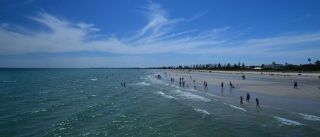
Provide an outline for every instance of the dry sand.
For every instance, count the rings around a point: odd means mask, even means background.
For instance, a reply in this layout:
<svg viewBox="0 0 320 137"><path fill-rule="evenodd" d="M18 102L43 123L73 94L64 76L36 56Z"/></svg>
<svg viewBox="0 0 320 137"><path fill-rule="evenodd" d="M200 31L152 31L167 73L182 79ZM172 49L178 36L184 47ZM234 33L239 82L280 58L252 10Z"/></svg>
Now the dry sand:
<svg viewBox="0 0 320 137"><path fill-rule="evenodd" d="M179 81L179 77L184 77L186 81L189 85L193 85L192 80L196 80L197 85L202 85L203 81L207 81L208 85L215 86L220 86L221 82L224 82L224 87L229 89L229 81L231 81L237 90L245 92L250 92L268 95L277 96L283 96L295 98L302 98L315 100L320 101L320 81L319 77L320 73L301 73L301 75L297 75L300 73L290 73L268 72L264 72L261 76L261 72L229 71L213 71L189 70L165 70L170 75L167 77L174 77L175 81ZM293 89L293 84L294 80L298 82L298 89ZM246 79L242 81L241 75L246 74Z"/></svg>

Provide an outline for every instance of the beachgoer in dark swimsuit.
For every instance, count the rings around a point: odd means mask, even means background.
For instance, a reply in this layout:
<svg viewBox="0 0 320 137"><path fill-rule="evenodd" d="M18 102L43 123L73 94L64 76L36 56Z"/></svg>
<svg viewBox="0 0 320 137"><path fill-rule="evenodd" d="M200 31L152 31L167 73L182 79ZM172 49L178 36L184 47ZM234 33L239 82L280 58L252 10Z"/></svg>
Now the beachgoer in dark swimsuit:
<svg viewBox="0 0 320 137"><path fill-rule="evenodd" d="M258 97L257 99L256 97L256 107L260 108L259 101Z"/></svg>

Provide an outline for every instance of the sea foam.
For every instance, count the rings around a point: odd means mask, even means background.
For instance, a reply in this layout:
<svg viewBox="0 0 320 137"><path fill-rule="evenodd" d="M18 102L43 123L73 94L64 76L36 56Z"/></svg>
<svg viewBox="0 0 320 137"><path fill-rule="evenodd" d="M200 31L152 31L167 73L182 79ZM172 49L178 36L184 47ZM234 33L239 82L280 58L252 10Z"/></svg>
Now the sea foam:
<svg viewBox="0 0 320 137"><path fill-rule="evenodd" d="M320 117L312 115L300 113L297 113L303 117L303 119L311 121L320 121Z"/></svg>
<svg viewBox="0 0 320 137"><path fill-rule="evenodd" d="M137 85L150 86L151 84L145 82L141 82L136 84L139 84Z"/></svg>
<svg viewBox="0 0 320 137"><path fill-rule="evenodd" d="M217 98L222 99L223 97L216 95L208 93L206 94L209 95L209 96Z"/></svg>
<svg viewBox="0 0 320 137"><path fill-rule="evenodd" d="M203 109L195 108L194 109L195 111L206 115L210 115L211 114L207 111Z"/></svg>
<svg viewBox="0 0 320 137"><path fill-rule="evenodd" d="M299 122L295 121L280 117L276 116L273 117L282 124L285 125L294 126L298 126L305 125Z"/></svg>
<svg viewBox="0 0 320 137"><path fill-rule="evenodd" d="M158 94L166 98L172 99L176 99L176 98L170 95L168 95L161 91L157 92Z"/></svg>
<svg viewBox="0 0 320 137"><path fill-rule="evenodd" d="M194 94L187 92L183 92L180 90L174 90L180 94L181 95L178 95L186 99L191 99L192 100L199 101L210 102L211 100L207 98Z"/></svg>
<svg viewBox="0 0 320 137"><path fill-rule="evenodd" d="M230 107L236 109L246 112L247 111L243 108L232 105L229 105Z"/></svg>

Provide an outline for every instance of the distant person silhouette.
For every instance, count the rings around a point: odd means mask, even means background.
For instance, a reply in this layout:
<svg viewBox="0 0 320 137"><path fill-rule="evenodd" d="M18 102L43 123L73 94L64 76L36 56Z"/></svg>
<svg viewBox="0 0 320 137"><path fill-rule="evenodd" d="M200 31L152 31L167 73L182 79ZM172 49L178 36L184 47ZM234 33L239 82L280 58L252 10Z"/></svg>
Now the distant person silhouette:
<svg viewBox="0 0 320 137"><path fill-rule="evenodd" d="M298 87L297 81L294 81L294 88L297 89Z"/></svg>
<svg viewBox="0 0 320 137"><path fill-rule="evenodd" d="M248 103L250 99L250 94L248 92L246 97L247 101Z"/></svg>
<svg viewBox="0 0 320 137"><path fill-rule="evenodd" d="M243 98L244 97L240 96L240 104L243 105Z"/></svg>
<svg viewBox="0 0 320 137"><path fill-rule="evenodd" d="M231 88L235 88L233 84L232 84L230 80L229 84Z"/></svg>
<svg viewBox="0 0 320 137"><path fill-rule="evenodd" d="M260 108L259 101L258 97L257 99L256 97L256 107Z"/></svg>
<svg viewBox="0 0 320 137"><path fill-rule="evenodd" d="M245 75L242 75L242 79L245 80Z"/></svg>

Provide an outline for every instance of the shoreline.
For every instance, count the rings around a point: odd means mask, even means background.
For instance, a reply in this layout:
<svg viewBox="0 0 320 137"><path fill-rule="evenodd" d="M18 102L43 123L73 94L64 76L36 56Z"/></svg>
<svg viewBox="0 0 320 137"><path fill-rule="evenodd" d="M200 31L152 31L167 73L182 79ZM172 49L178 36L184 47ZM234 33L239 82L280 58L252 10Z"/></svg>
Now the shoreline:
<svg viewBox="0 0 320 137"><path fill-rule="evenodd" d="M217 73L234 74L252 74L261 75L262 72L262 75L266 75L283 76L298 76L315 77L319 78L320 74L320 71L314 72L316 71L304 71L300 72L296 71L264 71L246 70L210 70L192 69L168 69L166 70L177 71L195 72L213 73Z"/></svg>
<svg viewBox="0 0 320 137"><path fill-rule="evenodd" d="M179 77L192 77L192 80L196 80L201 85L202 82L207 81L210 86L214 86L217 90L220 86L221 82L224 82L225 88L229 86L230 81L234 84L237 90L245 93L246 92L259 93L257 94L276 96L281 96L293 98L309 99L313 100L320 101L320 81L319 77L320 73L301 73L301 75L298 73L286 73L266 72L262 72L263 74L261 76L261 72L235 71L221 71L199 70L181 70L173 69L169 70L164 70L169 74L174 74L168 77L173 77L177 80L179 80ZM298 80L298 88L296 89L293 88L293 82ZM244 81L241 77L241 75L246 75L246 79ZM186 82L192 85L192 83L190 80Z"/></svg>

